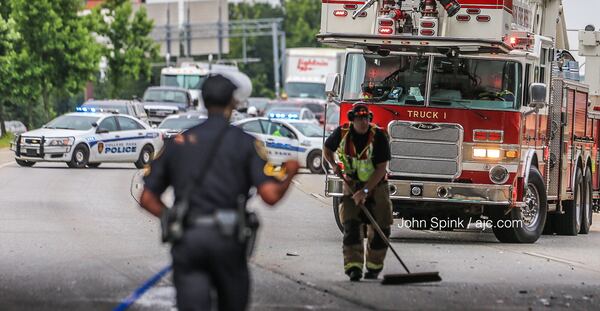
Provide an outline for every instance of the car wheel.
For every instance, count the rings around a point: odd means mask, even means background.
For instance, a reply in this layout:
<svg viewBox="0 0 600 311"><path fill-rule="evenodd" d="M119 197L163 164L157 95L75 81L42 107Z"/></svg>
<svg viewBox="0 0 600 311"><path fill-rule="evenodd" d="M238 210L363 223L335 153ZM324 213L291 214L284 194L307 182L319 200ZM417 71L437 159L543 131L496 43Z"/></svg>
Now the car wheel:
<svg viewBox="0 0 600 311"><path fill-rule="evenodd" d="M19 166L24 167L32 167L36 162L24 160L15 159L16 162Z"/></svg>
<svg viewBox="0 0 600 311"><path fill-rule="evenodd" d="M88 166L90 168L96 168L100 166L102 164L100 163L88 163L87 167Z"/></svg>
<svg viewBox="0 0 600 311"><path fill-rule="evenodd" d="M147 165L153 160L154 152L154 148L150 145L145 145L142 149L139 156L138 160L135 163L136 168L141 169L145 167Z"/></svg>
<svg viewBox="0 0 600 311"><path fill-rule="evenodd" d="M71 168L84 168L87 166L89 158L89 152L88 148L84 145L80 144L80 145L76 146L73 152L71 161L67 162L67 165Z"/></svg>
<svg viewBox="0 0 600 311"><path fill-rule="evenodd" d="M592 177L592 173L590 168L588 167L585 174L583 178L583 191L582 210L581 208L582 214L581 227L579 233L583 234L587 234L590 232L590 228L592 224L593 212L593 198Z"/></svg>
<svg viewBox="0 0 600 311"><path fill-rule="evenodd" d="M323 161L322 155L322 151L318 150L311 151L307 158L307 166L311 173L314 174L320 174L324 173L322 160Z"/></svg>
<svg viewBox="0 0 600 311"><path fill-rule="evenodd" d="M576 172L575 179L574 200L564 202L564 214L560 215L555 215L555 232L560 235L574 236L578 234L581 228L582 215L582 208L584 199L583 190L583 178L581 169L578 168Z"/></svg>
<svg viewBox="0 0 600 311"><path fill-rule="evenodd" d="M341 197L333 197L333 202L332 200L333 206L333 210L335 221L339 230L343 233L344 231L343 225L342 225L339 212L340 211Z"/></svg>
<svg viewBox="0 0 600 311"><path fill-rule="evenodd" d="M537 168L534 167L530 170L528 183L525 187L525 191L524 206L520 208L512 208L506 215L503 208L498 208L493 211L493 231L496 237L500 242L507 243L533 243L537 241L541 235L546 222L548 209L546 191L542 176Z"/></svg>

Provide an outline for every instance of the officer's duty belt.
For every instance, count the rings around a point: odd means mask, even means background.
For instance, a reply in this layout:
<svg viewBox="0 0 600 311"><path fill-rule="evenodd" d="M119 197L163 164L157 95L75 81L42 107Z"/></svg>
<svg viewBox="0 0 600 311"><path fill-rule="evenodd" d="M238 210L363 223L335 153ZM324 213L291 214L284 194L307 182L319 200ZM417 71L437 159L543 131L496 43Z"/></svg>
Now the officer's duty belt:
<svg viewBox="0 0 600 311"><path fill-rule="evenodd" d="M192 227L197 226L202 226L207 227L214 226L218 223L217 222L213 214L209 214L211 215L205 215L191 216L188 218L187 225Z"/></svg>

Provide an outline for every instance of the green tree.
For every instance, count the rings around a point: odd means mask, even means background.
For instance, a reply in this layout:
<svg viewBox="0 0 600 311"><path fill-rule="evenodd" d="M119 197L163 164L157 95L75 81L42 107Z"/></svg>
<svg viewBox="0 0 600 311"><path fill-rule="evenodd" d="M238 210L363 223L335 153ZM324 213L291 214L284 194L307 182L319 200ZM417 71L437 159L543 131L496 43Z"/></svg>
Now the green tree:
<svg viewBox="0 0 600 311"><path fill-rule="evenodd" d="M137 12L133 13L131 1L127 0L108 0L94 10L93 15L97 23L96 32L107 41L101 54L106 58L108 64L106 86L108 95L113 98L130 94L130 88L141 82L149 82L151 77L151 62L158 57L158 44L149 36L153 28L153 21L148 18L145 8L141 7Z"/></svg>
<svg viewBox="0 0 600 311"><path fill-rule="evenodd" d="M3 16L7 16L7 14L0 14L0 82L1 80L0 86L0 136L3 136L7 134L5 124L5 119L4 102L13 96L13 88L10 82L14 80L15 74L13 67L14 59L16 54L14 50L14 44L18 38L18 35L15 30L14 21L5 19ZM0 9L1 11L4 5L0 4Z"/></svg>
<svg viewBox="0 0 600 311"><path fill-rule="evenodd" d="M240 64L240 70L245 73L251 78L253 86L253 96L268 97L274 97L275 93L273 87L274 83L272 47L272 40L271 36L263 36L259 37L250 37L246 39L247 55L250 58L259 58L261 61L254 63ZM282 7L259 2L251 3L240 2L235 4L231 3L229 7L230 20L235 20L273 18L279 18L283 17L283 12ZM230 52L229 57L239 59L243 57L243 38L232 38L230 41Z"/></svg>
<svg viewBox="0 0 600 311"><path fill-rule="evenodd" d="M284 28L287 38L286 43L288 47L316 47L320 46L315 36L318 34L320 28L321 10L322 0L284 0L283 4L285 8L285 13Z"/></svg>
<svg viewBox="0 0 600 311"><path fill-rule="evenodd" d="M36 84L41 93L44 117L47 120L55 114L53 108L50 104L50 99L52 94L64 92L73 94L81 91L87 82L93 80L98 70L99 58L99 46L86 25L85 18L79 15L83 2L79 0L12 0L12 16L16 23L18 31L22 38L20 56L29 63L23 64L30 74L29 84ZM32 118L33 108L30 102L29 111ZM31 86L32 92L37 86Z"/></svg>

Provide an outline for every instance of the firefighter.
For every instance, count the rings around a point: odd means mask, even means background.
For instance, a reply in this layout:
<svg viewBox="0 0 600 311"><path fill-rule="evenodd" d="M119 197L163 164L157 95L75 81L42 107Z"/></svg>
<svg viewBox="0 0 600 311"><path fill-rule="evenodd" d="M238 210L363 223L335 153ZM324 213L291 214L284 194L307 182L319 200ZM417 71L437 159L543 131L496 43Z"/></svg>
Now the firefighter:
<svg viewBox="0 0 600 311"><path fill-rule="evenodd" d="M202 94L208 113L208 118L205 122L166 142L162 153L151 164L144 179L145 186L141 199L142 207L157 217L168 212L160 196L170 185L174 188L176 206L186 199L188 209L181 225L184 229L180 237L172 242L173 276L178 310L212 310L212 291L216 292L218 310L246 310L248 302L250 281L246 255L248 242L240 238L241 227L247 221L240 221L245 214L245 205L250 187L256 187L258 193L267 204L272 205L278 202L286 192L299 166L298 162L292 160L284 163L284 176L274 176L273 166L267 162L267 153L263 144L242 130L229 124L228 119L237 104L244 101L251 91L250 81L243 82L239 74L223 73L209 78L203 83Z"/></svg>
<svg viewBox="0 0 600 311"><path fill-rule="evenodd" d="M363 244L364 234L363 225L368 224L368 220L358 205L365 204L385 234L389 238L392 221L392 206L389 196L389 190L386 175L386 168L391 156L387 135L379 128L371 123L373 115L365 104L356 104L348 113L348 118L350 122L339 127L329 136L325 143L324 155L337 175L343 174L349 184L350 188L345 185L340 210L340 219L344 229L343 246L344 269L351 281L359 281L363 276L363 267L366 266L365 279L377 279L379 274L382 270L387 248L385 243L371 226L367 226L366 264ZM336 153L344 169L335 163L334 152Z"/></svg>

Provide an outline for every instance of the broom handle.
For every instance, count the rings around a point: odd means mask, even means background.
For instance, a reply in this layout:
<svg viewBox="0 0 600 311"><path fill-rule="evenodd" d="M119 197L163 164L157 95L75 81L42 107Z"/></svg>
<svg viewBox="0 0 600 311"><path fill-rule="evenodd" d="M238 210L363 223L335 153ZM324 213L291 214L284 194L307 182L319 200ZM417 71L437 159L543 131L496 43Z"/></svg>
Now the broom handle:
<svg viewBox="0 0 600 311"><path fill-rule="evenodd" d="M389 249L390 249L406 271L409 275L411 273L403 261L397 253L391 244L389 240L385 235L382 230L364 204L360 204L359 206L367 217L379 235L384 241L387 245Z"/></svg>
<svg viewBox="0 0 600 311"><path fill-rule="evenodd" d="M376 221L368 210L364 204L359 204L359 206L379 235L381 237L388 247L393 253L397 259L406 271L407 273L411 273L405 264L391 244L389 240L385 235ZM352 188L347 180L341 173L337 176L342 179L348 188L352 190Z"/></svg>

